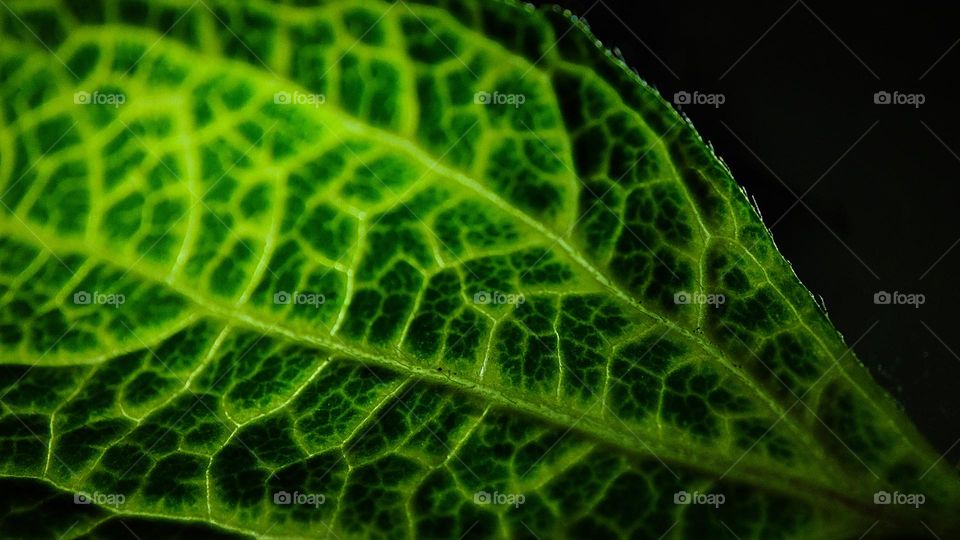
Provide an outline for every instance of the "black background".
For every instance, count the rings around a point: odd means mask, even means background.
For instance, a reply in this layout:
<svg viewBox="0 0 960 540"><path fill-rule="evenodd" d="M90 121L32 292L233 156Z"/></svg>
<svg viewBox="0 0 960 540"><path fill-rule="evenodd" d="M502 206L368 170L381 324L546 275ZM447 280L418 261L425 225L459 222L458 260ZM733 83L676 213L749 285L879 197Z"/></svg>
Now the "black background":
<svg viewBox="0 0 960 540"><path fill-rule="evenodd" d="M688 105L681 108L731 168L736 179L756 201L782 253L792 263L803 284L824 300L832 320L879 383L890 391L933 444L954 464L960 459L960 370L960 335L955 314L960 307L955 279L960 275L960 186L960 146L958 92L960 85L960 15L948 7L906 3L852 5L844 2L787 1L728 3L678 3L665 0L562 0L558 3L585 17L597 37L609 48L619 47L628 64L672 102L675 91L724 94L723 106ZM874 304L873 295L880 290L924 294L927 302L919 307ZM926 102L922 106L874 104L874 92L923 93ZM810 189L799 204L796 198Z"/></svg>

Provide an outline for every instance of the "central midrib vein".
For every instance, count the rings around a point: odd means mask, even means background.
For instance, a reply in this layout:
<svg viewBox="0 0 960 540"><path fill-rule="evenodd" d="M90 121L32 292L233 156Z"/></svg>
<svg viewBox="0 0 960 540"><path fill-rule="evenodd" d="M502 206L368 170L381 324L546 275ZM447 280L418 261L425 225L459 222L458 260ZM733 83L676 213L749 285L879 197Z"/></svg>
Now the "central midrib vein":
<svg viewBox="0 0 960 540"><path fill-rule="evenodd" d="M656 312L649 309L619 287L603 273L594 266L575 248L564 239L524 212L515 207L470 177L437 161L428 153L415 144L391 133L363 124L346 115L335 114L335 119L351 133L367 138L373 138L379 142L385 142L409 155L431 170L449 178L484 198L501 210L533 229L546 240L558 246L594 280L628 306L697 344L703 351L717 359L731 374L753 390L775 415L780 416L803 441L805 432L792 415L764 389L741 371L737 370L721 350L695 333Z"/></svg>
<svg viewBox="0 0 960 540"><path fill-rule="evenodd" d="M400 147L410 146L414 151L409 153L435 170L443 171L446 176L469 188L555 242L567 255L610 292L631 307L682 335L713 355L729 367L729 362L724 353L709 342L671 320L645 308L641 303L620 288L602 272L595 267L571 245L528 215L517 209L468 176L439 164L429 154L404 139ZM451 376L439 376L430 369L407 362L400 356L392 358L315 336L303 336L283 327L276 327L285 338L341 351L359 361L367 360L399 370L415 374L419 377L457 387L459 391L471 392L488 397L496 397L503 407L525 408L535 415L563 425L569 425L570 416L550 409L545 405L527 400L508 398L497 389L485 387L472 381ZM264 322L252 317L241 316L221 306L199 302L194 292L181 287L177 292L219 317L260 331L264 331ZM623 442L621 433L609 429L589 418L584 420L590 429L578 429L617 446L629 453L645 455ZM346 126L352 122L361 127L356 131L368 137L372 131L379 136L390 135L354 121L348 117L342 116L339 121ZM798 477L799 483L817 490L838 494L843 491ZM772 468L765 473L770 475L763 484L768 487L777 483L768 481L783 472ZM775 411L782 408L758 389L761 398L766 400ZM795 497L797 493L793 486L784 484L781 491ZM135 273L160 283L164 282L138 268ZM704 469L703 462L688 462L688 466L695 469ZM682 463L686 462L681 456L692 452L679 452L672 460ZM755 388L751 379L743 379L746 383ZM847 498L838 495L837 499L843 500ZM820 498L814 497L814 501L821 502ZM89 257L98 259L88 252Z"/></svg>
<svg viewBox="0 0 960 540"><path fill-rule="evenodd" d="M348 133L375 141L396 149L419 162L427 169L443 175L487 200L498 208L531 228L548 241L560 247L566 255L593 279L617 298L621 302L682 336L719 361L731 375L755 392L757 398L762 402L794 433L799 444L807 445L813 452L819 450L807 444L807 431L790 412L767 391L741 370L737 369L722 350L695 333L645 306L618 286L566 240L471 177L438 161L435 157L412 141L385 130L361 122L335 106L327 105L323 107L305 107L318 118L333 120L333 125L340 126ZM261 71L247 64L230 62L231 68L252 80L259 81L264 79ZM175 43L163 45L169 53L193 57L207 55L203 52ZM285 90L292 90L297 86L300 91L307 92L299 83L284 76L282 80ZM223 62L222 57L209 60ZM326 124L328 129L333 126Z"/></svg>
<svg viewBox="0 0 960 540"><path fill-rule="evenodd" d="M748 387L754 390L761 401L765 402L774 414L781 415L799 437L797 443L805 444L804 431L792 416L787 415L783 407L751 379L733 367L723 351L693 332L643 305L590 263L580 252L564 239L529 215L515 207L466 174L442 164L415 143L391 133L360 122L334 107L312 108L318 116L330 116L351 133L384 142L414 158L428 168L445 176L476 193L526 225L562 249L566 255L602 286L622 302L694 343L715 358ZM538 416L543 416L561 425L569 425L569 421L577 417L560 412L561 419L555 410L519 397L507 396L498 389L485 387L471 380L438 375L431 370L398 358L392 358L326 338L296 334L288 329L277 327L289 339L306 342L339 351L357 359L373 361L432 380L454 382L462 389L475 389L481 396L497 398L505 406L516 406L519 402L530 412ZM181 288L176 291L204 308L227 320L263 331L265 327L263 322L253 318L239 317L234 313L210 304L198 304L196 292ZM587 431L632 453L640 453L623 442L621 433L610 430L590 418L591 429ZM254 72L256 79L259 72L250 66L241 64L234 66L239 70ZM678 461L684 461L678 457L690 453L678 448L674 450ZM149 279L157 279L146 272L136 272ZM195 56L197 51L175 45L180 50L189 50ZM701 468L698 463L687 463L692 467ZM659 445L670 447L660 440ZM87 252L88 256L98 258Z"/></svg>
<svg viewBox="0 0 960 540"><path fill-rule="evenodd" d="M58 238L30 229L21 221L3 220L3 229L14 234L22 241L39 240L51 249L82 254L92 259L121 268L129 268L133 274L171 289L199 309L224 322L253 330L259 333L326 350L339 352L353 361L368 362L402 373L410 374L450 389L480 398L486 403L496 403L500 408L519 411L563 427L573 426L578 431L617 448L627 454L646 458L662 456L674 463L715 475L725 470L740 457L721 455L715 447L703 447L699 445L670 443L670 438L651 435L642 439L650 452L639 450L624 433L610 428L591 416L582 417L579 411L564 411L555 403L544 403L463 377L447 373L441 374L428 367L418 365L400 353L392 355L347 344L331 336L305 333L240 312L233 305L224 305L206 298L179 282L167 282L141 265L129 265L114 257L115 250L78 247ZM807 475L785 475L785 470L768 463L744 460L727 472L726 476L796 497L816 501L815 493L822 492L836 493L838 499L845 499L844 491L824 480L813 480ZM798 495L796 487L799 483L809 488ZM636 431L649 435L641 426L635 425Z"/></svg>

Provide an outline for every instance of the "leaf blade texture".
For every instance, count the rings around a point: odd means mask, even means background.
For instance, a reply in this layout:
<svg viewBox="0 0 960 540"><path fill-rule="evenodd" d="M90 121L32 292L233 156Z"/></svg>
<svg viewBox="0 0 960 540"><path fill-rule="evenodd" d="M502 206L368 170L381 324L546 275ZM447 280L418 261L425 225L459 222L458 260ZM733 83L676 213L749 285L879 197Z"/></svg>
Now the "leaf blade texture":
<svg viewBox="0 0 960 540"><path fill-rule="evenodd" d="M2 460L5 505L0 530L12 537L195 535L290 537L720 537L733 530L740 538L856 537L879 523L876 533L956 529L957 479L863 368L780 253L741 189L692 126L566 12L505 2L292 2L11 2L2 17L0 176ZM923 505L875 504L881 492L925 496Z"/></svg>

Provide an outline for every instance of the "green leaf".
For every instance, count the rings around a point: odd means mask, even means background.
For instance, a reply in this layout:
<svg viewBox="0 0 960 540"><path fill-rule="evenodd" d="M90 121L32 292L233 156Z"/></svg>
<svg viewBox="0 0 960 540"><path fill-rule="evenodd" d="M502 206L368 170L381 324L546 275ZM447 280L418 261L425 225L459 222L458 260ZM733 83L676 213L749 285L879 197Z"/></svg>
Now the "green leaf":
<svg viewBox="0 0 960 540"><path fill-rule="evenodd" d="M858 361L782 256L731 174L684 118L606 49L570 13L497 1L303 2L6 0L0 14L0 419L0 536L11 537L209 536L447 538L472 537L837 538L935 531L943 538L959 532L957 474L931 449Z"/></svg>

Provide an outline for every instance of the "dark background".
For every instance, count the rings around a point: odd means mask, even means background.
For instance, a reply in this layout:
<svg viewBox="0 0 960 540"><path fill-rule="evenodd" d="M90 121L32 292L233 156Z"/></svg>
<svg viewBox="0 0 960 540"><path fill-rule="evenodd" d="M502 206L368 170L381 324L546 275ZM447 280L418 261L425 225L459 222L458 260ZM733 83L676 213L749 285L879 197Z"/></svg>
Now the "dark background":
<svg viewBox="0 0 960 540"><path fill-rule="evenodd" d="M859 7L840 2L788 1L728 3L678 3L665 0L554 0L585 18L598 38L610 48L618 47L629 65L672 102L675 91L724 94L723 106L689 105L681 107L757 203L779 247L806 286L825 301L830 317L874 377L895 396L931 442L954 464L960 459L960 362L956 312L960 298L955 281L960 275L960 145L958 92L960 88L960 12L912 1ZM925 294L926 302L918 308L902 305L874 305L873 295L880 290ZM874 104L874 92L923 93L926 102L922 106Z"/></svg>

